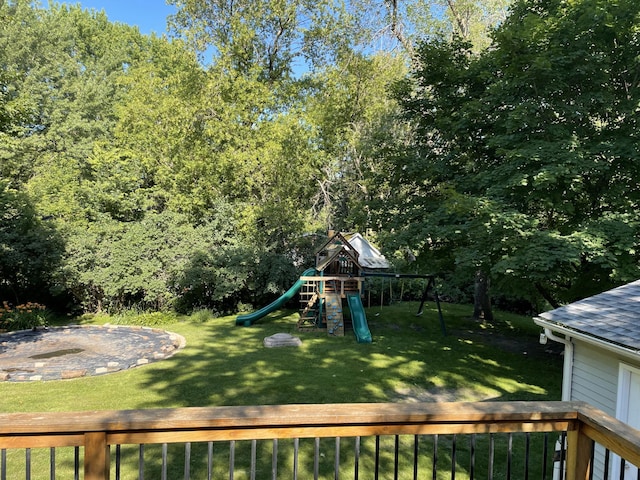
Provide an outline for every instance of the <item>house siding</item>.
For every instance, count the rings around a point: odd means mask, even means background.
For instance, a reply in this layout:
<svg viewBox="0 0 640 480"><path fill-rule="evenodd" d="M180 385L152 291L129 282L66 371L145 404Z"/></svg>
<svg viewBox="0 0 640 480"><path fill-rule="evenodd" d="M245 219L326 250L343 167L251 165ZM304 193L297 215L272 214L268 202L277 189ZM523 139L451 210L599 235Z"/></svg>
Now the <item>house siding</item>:
<svg viewBox="0 0 640 480"><path fill-rule="evenodd" d="M571 380L571 400L578 400L589 403L606 413L615 416L616 412L616 397L618 389L618 360L609 353L581 342L577 342L574 347L573 364L573 376Z"/></svg>
<svg viewBox="0 0 640 480"><path fill-rule="evenodd" d="M633 282L543 313L534 319L535 323L572 341L573 347L572 368L565 368L563 387L570 386L569 400L586 402L613 416L616 416L619 375L621 362L640 369L640 279ZM601 451L597 450L594 472L594 478L602 478L601 463ZM572 349L565 349L565 354L572 351Z"/></svg>
<svg viewBox="0 0 640 480"><path fill-rule="evenodd" d="M574 358L571 394L571 400L584 401L615 417L618 373L618 362L610 353L582 342L576 342L574 346ZM604 448L598 445L596 449L594 461L594 478L604 478L604 461L605 453Z"/></svg>
<svg viewBox="0 0 640 480"><path fill-rule="evenodd" d="M574 354L571 400L586 402L615 417L616 409L616 399L618 386L619 360L609 352L581 342L575 342Z"/></svg>
<svg viewBox="0 0 640 480"><path fill-rule="evenodd" d="M631 364L628 360L624 360L611 352L583 342L574 342L574 353L573 374L571 384L571 400L584 401L615 417L616 413L620 362ZM594 478L603 478L604 472L604 447L598 446L595 453L594 472Z"/></svg>

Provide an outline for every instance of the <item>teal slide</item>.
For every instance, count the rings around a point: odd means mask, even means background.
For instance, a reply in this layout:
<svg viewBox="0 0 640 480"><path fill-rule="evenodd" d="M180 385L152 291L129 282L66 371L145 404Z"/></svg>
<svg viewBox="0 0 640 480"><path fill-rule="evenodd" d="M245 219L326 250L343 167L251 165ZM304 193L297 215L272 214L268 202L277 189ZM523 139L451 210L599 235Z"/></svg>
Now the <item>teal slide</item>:
<svg viewBox="0 0 640 480"><path fill-rule="evenodd" d="M349 294L347 297L348 304L351 315L353 329L358 343L372 343L372 337L368 325L361 298L359 294Z"/></svg>
<svg viewBox="0 0 640 480"><path fill-rule="evenodd" d="M282 307L295 296L305 282L301 277L295 284L280 297L268 305L250 314L236 316L236 326L249 326L266 315ZM307 276L312 276L316 274L316 270L312 268L305 271L302 275L302 277Z"/></svg>

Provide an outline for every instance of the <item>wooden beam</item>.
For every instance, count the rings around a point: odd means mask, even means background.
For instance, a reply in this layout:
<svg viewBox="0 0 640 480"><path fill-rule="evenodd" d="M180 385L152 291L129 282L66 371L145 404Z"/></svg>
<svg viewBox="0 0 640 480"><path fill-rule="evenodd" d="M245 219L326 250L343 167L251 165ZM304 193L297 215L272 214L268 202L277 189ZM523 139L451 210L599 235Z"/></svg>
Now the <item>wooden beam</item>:
<svg viewBox="0 0 640 480"><path fill-rule="evenodd" d="M580 404L578 410L578 417L582 425L582 431L591 438L604 447L624 458L636 466L640 466L640 430L636 429L625 423L603 412L588 404ZM615 436L610 433L615 431Z"/></svg>
<svg viewBox="0 0 640 480"><path fill-rule="evenodd" d="M58 412L40 413L0 413L0 437L24 434L43 433L43 425L49 435L81 433L96 431L117 432L136 430L162 430L226 428L240 427L246 429L277 426L287 427L356 425L449 424L480 424L505 422L518 423L577 420L579 402L472 402L430 403L381 403L349 404L236 406L108 411L85 411L62 414Z"/></svg>

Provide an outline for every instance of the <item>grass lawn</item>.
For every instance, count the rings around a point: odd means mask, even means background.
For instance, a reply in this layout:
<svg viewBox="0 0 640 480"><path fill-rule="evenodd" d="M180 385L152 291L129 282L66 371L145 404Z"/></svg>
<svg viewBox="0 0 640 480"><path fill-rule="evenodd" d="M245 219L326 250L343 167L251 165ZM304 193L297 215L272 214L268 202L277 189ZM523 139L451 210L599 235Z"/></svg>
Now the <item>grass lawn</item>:
<svg viewBox="0 0 640 480"><path fill-rule="evenodd" d="M498 312L494 324L484 326L469 319L470 306L443 304L443 310L448 336L443 336L434 305L427 305L422 316L416 318L417 303L399 303L388 307L368 309L367 316L373 337L373 344L358 344L350 331L345 337L331 338L324 333L297 333L295 312L277 312L249 327L235 327L234 317L208 318L198 315L198 322L187 317L161 327L185 336L187 346L170 359L114 374L61 381L0 384L0 411L8 412L155 408L197 406L297 403L349 403L358 402L484 400L560 400L562 362L557 349L552 353L546 352L551 347L538 345L539 329L530 318ZM300 336L303 342L301 347L264 348L263 337L284 331ZM97 317L83 323L105 323L111 320L107 317Z"/></svg>
<svg viewBox="0 0 640 480"><path fill-rule="evenodd" d="M373 339L373 344L358 344L352 332L341 338L329 338L324 332L300 333L296 331L297 313L288 311L277 312L249 327L235 327L235 317L214 318L201 314L182 318L160 327L186 337L186 347L169 359L113 374L52 382L0 383L0 411L11 412L165 408L169 407L301 403L351 403L355 402L513 400L560 400L562 362L557 345L538 345L539 329L530 318L498 312L494 324L484 325L469 319L471 306L443 304L443 310L448 336L443 336L434 304L428 305L423 315L416 318L417 303L399 303L388 307L367 309L367 316ZM302 347L264 348L263 338L282 331L302 337ZM335 440L322 439L321 478L333 478ZM123 446L123 478L136 478L138 452L135 446ZM259 442L259 478L271 478L271 442ZM184 463L183 446L170 446L169 456L173 459L168 478L182 478ZM145 468L147 478L158 478L160 447L147 446ZM365 478L371 478L373 439L363 439L360 469ZM206 445L194 445L191 478L203 478ZM381 466L393 470L393 437L382 439ZM313 439L303 440L300 449L300 461L307 473L313 462ZM282 478L290 478L292 457L282 441L278 463L283 470ZM220 449L215 478L228 478L228 447ZM349 471L354 439L342 439L340 461ZM459 478L468 478L464 465L468 465L469 447L459 446L457 457ZM440 476L448 478L451 460L445 452L452 439L443 437ZM43 453L33 459L33 471L47 473L48 452ZM60 451L57 457L63 463L60 472L71 475L72 453ZM431 473L430 457L426 454L420 458L420 471ZM412 478L412 462L408 457L400 478ZM235 478L248 478L241 461L237 461ZM95 317L81 322L99 324L115 321L106 317ZM248 444L238 444L237 457L248 457ZM9 459L24 464L24 453L10 452ZM412 455L412 444L402 446L403 455ZM425 438L422 448L428 450L433 439ZM522 455L512 467L521 471ZM493 478L504 478L505 466ZM478 464L489 462L487 457L479 456ZM538 479L540 465L533 467ZM22 470L14 478L24 477ZM400 442L413 441L403 437ZM489 440L479 440L479 446Z"/></svg>

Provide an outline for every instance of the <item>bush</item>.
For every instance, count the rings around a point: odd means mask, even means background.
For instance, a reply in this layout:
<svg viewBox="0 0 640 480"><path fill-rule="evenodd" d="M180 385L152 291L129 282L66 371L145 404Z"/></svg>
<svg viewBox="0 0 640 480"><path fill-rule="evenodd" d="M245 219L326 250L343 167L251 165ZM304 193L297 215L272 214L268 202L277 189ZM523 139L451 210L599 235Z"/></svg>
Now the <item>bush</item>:
<svg viewBox="0 0 640 480"><path fill-rule="evenodd" d="M0 330L13 331L30 329L34 329L40 326L46 326L48 313L45 306L41 304L30 302L12 307L9 302L4 301L2 307L0 307Z"/></svg>
<svg viewBox="0 0 640 480"><path fill-rule="evenodd" d="M178 302L184 290L196 289L196 297L188 305L201 305L200 298L209 298L209 292L198 290L203 282L198 276L203 271L207 273L209 253L226 251L227 235L212 222L192 225L186 216L170 212L156 213L151 212L138 222L120 222L103 218L90 224L89 229L81 227L69 238L65 268L65 283L85 311L116 313L132 309L142 311L168 311ZM213 265L215 271L209 275L224 277L224 272L217 272L229 264L223 257ZM180 284L180 289L175 289L175 278L187 277L187 285ZM216 288L227 288L220 285L216 277ZM184 272L194 272L190 277Z"/></svg>
<svg viewBox="0 0 640 480"><path fill-rule="evenodd" d="M153 327L161 327L165 325L174 324L177 320L177 315L173 312L158 311L154 312L139 312L135 310L128 310L110 317L110 323L116 325L140 326Z"/></svg>
<svg viewBox="0 0 640 480"><path fill-rule="evenodd" d="M197 309L192 312L189 319L192 323L204 323L212 319L217 317L219 315L214 311L210 309L202 308L201 309Z"/></svg>

